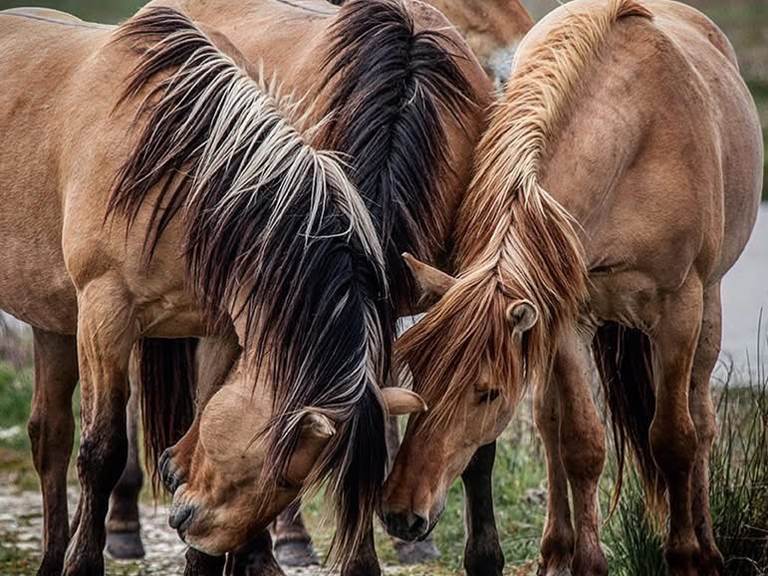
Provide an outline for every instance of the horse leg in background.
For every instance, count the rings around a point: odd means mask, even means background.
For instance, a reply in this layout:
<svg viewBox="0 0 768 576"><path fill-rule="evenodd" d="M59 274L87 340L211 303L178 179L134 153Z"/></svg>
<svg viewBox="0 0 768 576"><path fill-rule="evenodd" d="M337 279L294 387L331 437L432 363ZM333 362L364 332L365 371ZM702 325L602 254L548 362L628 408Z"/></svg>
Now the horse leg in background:
<svg viewBox="0 0 768 576"><path fill-rule="evenodd" d="M124 471L112 492L107 520L107 538L106 551L115 559L136 559L144 557L145 553L141 539L138 501L143 482L143 474L139 459L138 435L139 421L139 380L135 364L131 361L130 394L127 410L128 458Z"/></svg>
<svg viewBox="0 0 768 576"><path fill-rule="evenodd" d="M81 489L76 528L66 554L64 572L65 576L98 575L104 573L103 551L106 538L105 521L110 495L124 468L127 454L126 407L129 395L128 372L129 357L135 336L129 327L135 326L131 306L125 297L121 281L107 273L87 283L78 293L78 355L81 391L81 444L77 462Z"/></svg>
<svg viewBox="0 0 768 576"><path fill-rule="evenodd" d="M285 576L272 552L272 541L269 530L265 530L242 551L227 555L224 572L225 576Z"/></svg>
<svg viewBox="0 0 768 576"><path fill-rule="evenodd" d="M504 568L504 559L495 522L493 503L492 479L496 450L495 442L478 449L462 475L465 493L465 523L468 532L465 549L464 566L468 576L501 576Z"/></svg>
<svg viewBox="0 0 768 576"><path fill-rule="evenodd" d="M606 576L608 572L607 562L600 546L599 529L598 486L606 456L605 431L593 399L591 383L594 372L589 347L585 345L573 329L563 336L554 360L553 374L560 398L561 420L561 455L573 496L573 515L576 536L572 565L573 576Z"/></svg>
<svg viewBox="0 0 768 576"><path fill-rule="evenodd" d="M395 550L397 554L399 563L403 565L412 565L426 563L440 559L440 553L434 542L432 532L423 541L409 542L393 538L392 539ZM400 438L397 417L390 417L387 423L386 432L386 438L388 450L390 468L393 464L400 444Z"/></svg>
<svg viewBox="0 0 768 576"><path fill-rule="evenodd" d="M690 277L679 292L664 303L662 315L651 336L658 356L654 364L660 371L657 377L655 413L650 429L651 451L668 488L669 523L665 554L670 576L698 576L699 546L693 524L692 478L698 449L696 431L689 407L689 395L694 357L702 325L703 301L702 287L698 279Z"/></svg>
<svg viewBox="0 0 768 576"><path fill-rule="evenodd" d="M274 524L273 533L275 541L274 552L280 564L289 567L303 567L320 564L313 546L312 539L305 526L301 512L301 501L297 500L278 516Z"/></svg>
<svg viewBox="0 0 768 576"><path fill-rule="evenodd" d="M555 381L551 379L537 384L534 394L534 415L537 428L544 444L547 464L547 516L540 547L541 555L538 576L571 576L570 567L574 544L574 532L572 527L568 492L567 477L561 452L560 432L561 428L561 410L559 396Z"/></svg>
<svg viewBox="0 0 768 576"><path fill-rule="evenodd" d="M701 551L701 559L699 571L701 576L719 576L725 572L723 558L717 547L713 533L709 499L709 458L716 431L715 411L710 390L710 379L719 355L721 342L721 312L720 289L719 284L708 289L705 293L702 325L693 365L689 404L698 440L698 444L692 480L693 494L692 508L694 525Z"/></svg>
<svg viewBox="0 0 768 576"><path fill-rule="evenodd" d="M35 468L39 476L43 498L44 520L43 559L38 572L38 576L60 576L69 537L69 523L66 487L67 470L73 443L74 421L72 410L72 395L78 379L77 346L75 337L54 334L34 328L34 358L35 382L31 416L28 425Z"/></svg>

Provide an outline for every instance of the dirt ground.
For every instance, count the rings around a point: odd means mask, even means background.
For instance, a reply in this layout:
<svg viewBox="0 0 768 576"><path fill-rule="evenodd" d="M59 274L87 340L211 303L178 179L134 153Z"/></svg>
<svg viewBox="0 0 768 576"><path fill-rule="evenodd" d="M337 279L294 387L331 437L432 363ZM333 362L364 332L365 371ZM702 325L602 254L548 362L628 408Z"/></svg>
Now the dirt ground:
<svg viewBox="0 0 768 576"><path fill-rule="evenodd" d="M42 500L39 492L21 489L13 483L0 479L0 573L4 576L26 576L35 574L42 545ZM142 536L147 557L140 561L121 561L107 560L107 575L112 576L170 576L183 573L183 558L185 546L167 525L168 511L166 506L150 506L141 504ZM386 566L383 571L390 576L434 576L452 574L431 566L404 568ZM286 569L287 576L315 576L332 574L321 566L301 569ZM71 486L69 493L70 511L75 508L77 500L77 490Z"/></svg>

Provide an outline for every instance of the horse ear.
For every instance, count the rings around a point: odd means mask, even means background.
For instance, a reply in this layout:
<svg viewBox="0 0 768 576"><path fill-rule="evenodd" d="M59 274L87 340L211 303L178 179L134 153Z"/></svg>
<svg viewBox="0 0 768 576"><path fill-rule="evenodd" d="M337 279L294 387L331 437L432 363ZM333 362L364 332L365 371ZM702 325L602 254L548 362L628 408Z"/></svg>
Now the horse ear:
<svg viewBox="0 0 768 576"><path fill-rule="evenodd" d="M420 261L409 253L404 253L402 256L418 285L420 290L419 308L425 308L432 304L441 298L456 282L455 278L431 266Z"/></svg>
<svg viewBox="0 0 768 576"><path fill-rule="evenodd" d="M417 393L403 388L393 387L381 388L381 393L386 407L389 414L393 416L404 415L414 413L421 413L427 411L427 406L425 402Z"/></svg>
<svg viewBox="0 0 768 576"><path fill-rule="evenodd" d="M301 427L302 425L301 435L306 438L312 438L321 440L325 440L333 436L336 432L335 426L329 418L321 414L309 412L302 418Z"/></svg>
<svg viewBox="0 0 768 576"><path fill-rule="evenodd" d="M535 325L538 320L539 315L537 310L533 303L527 300L520 300L509 305L507 309L507 320L513 328L515 334L522 334L530 330Z"/></svg>

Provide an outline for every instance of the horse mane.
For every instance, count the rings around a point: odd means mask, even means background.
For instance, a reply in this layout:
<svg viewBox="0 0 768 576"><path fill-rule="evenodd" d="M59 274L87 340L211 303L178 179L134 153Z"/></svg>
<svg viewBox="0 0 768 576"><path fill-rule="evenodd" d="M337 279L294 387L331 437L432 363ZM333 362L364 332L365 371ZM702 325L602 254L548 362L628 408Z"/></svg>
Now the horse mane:
<svg viewBox="0 0 768 576"><path fill-rule="evenodd" d="M326 118L317 137L321 146L337 151L349 160L353 179L370 212L384 249L393 302L407 302L413 290L411 277L400 255L406 251L426 260L445 249L444 240L450 222L444 183L456 177L451 169L446 122L452 120L463 126L468 111L477 106L473 88L456 61L465 57L463 48L447 34L435 29L416 30L415 13L404 0L351 0L343 3L329 31L329 45L322 69L318 92L322 95Z"/></svg>
<svg viewBox="0 0 768 576"><path fill-rule="evenodd" d="M386 465L384 413L377 387L384 381L389 360L381 342L390 339L386 282L381 246L364 204L334 155L311 147L288 120L272 87L240 66L185 15L168 7L145 10L118 29L115 41L128 41L142 52L120 102L144 94L138 113L142 133L114 182L107 215L123 214L130 228L141 210L151 205L145 249L151 259L161 236L176 217L180 222L187 276L210 323L220 322L228 309L245 318L246 350L253 349L257 373L266 371L272 385L274 418L266 433L268 448L263 470L270 480L285 472L301 431L301 416L312 411L329 416L338 428L314 471L313 482L330 478L340 524L337 550L345 553L359 546L377 503Z"/></svg>
<svg viewBox="0 0 768 576"><path fill-rule="evenodd" d="M523 392L518 382L547 376L554 344L565 324L576 318L587 297L587 273L582 246L571 215L540 185L539 172L547 147L571 106L573 96L589 65L598 58L615 23L627 16L650 17L649 11L634 0L612 0L599 9L569 13L515 69L499 102L495 104L488 129L481 139L476 156L475 174L459 213L457 239L459 281L419 324L406 333L398 344L398 351L414 373L419 390L429 399L440 398L437 405L430 404L429 420L434 424L446 420L467 388L474 385L482 362L494 369L494 380L507 387L503 393L516 396ZM521 365L506 313L510 304L519 299L529 299L539 311L539 321L522 339L523 352Z"/></svg>

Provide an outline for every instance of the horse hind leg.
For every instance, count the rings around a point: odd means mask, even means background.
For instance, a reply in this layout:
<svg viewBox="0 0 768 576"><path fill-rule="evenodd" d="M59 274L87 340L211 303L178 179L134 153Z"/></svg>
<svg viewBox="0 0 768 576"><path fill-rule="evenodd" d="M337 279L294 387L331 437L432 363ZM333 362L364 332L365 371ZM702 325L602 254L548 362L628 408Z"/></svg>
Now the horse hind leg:
<svg viewBox="0 0 768 576"><path fill-rule="evenodd" d="M43 559L38 572L39 576L57 576L61 573L66 549L69 540L68 511L66 489L67 470L72 449L74 430L74 420L72 412L72 396L78 377L76 338L34 329L35 381L32 411L28 425L35 468L39 476L43 496L44 530Z"/></svg>
<svg viewBox="0 0 768 576"><path fill-rule="evenodd" d="M698 566L700 549L693 522L692 478L699 449L696 430L689 406L689 395L694 359L702 323L703 294L700 281L690 277L679 293L673 297L668 298L662 310L662 316L651 335L656 353L655 363L658 370L655 414L650 429L651 450L655 461L664 478L667 489L669 513L669 525L665 548L665 559L671 576L699 576Z"/></svg>
<svg viewBox="0 0 768 576"><path fill-rule="evenodd" d="M143 483L143 474L139 459L138 435L139 423L139 378L132 362L131 371L131 393L127 408L127 418L128 457L125 469L112 492L107 520L107 537L106 552L115 559L139 559L144 557L145 553L140 534L139 497Z"/></svg>
<svg viewBox="0 0 768 576"><path fill-rule="evenodd" d="M724 564L722 555L716 545L713 531L709 500L709 458L716 431L715 411L710 390L710 378L720 352L721 336L721 314L720 289L719 285L708 289L704 297L704 309L702 325L693 365L689 404L698 440L698 445L692 479L693 503L692 507L694 526L701 551L699 571L701 576L719 576L724 573Z"/></svg>

